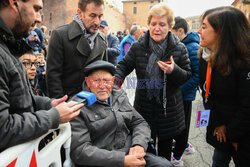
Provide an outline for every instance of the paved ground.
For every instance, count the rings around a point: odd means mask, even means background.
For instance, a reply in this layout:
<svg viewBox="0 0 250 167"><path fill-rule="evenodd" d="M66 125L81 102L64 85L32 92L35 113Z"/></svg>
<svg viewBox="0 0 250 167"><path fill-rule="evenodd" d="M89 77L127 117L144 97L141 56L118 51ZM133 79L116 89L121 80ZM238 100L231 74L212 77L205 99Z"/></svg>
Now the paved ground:
<svg viewBox="0 0 250 167"><path fill-rule="evenodd" d="M184 159L184 167L211 167L212 162L213 148L214 147L212 147L206 143L205 137L206 129L205 127L197 128L195 126L195 120L197 116L197 111L201 110L203 109L202 100L200 95L197 91L197 96L195 101L193 102L192 115L190 128L189 141L194 147L196 151L194 154L185 156ZM132 105L133 104L134 98L134 89L125 89L128 87L127 84L126 79L122 87L126 90L130 101ZM132 77L135 76L134 72L128 77ZM233 162L230 162L230 167L234 166Z"/></svg>
<svg viewBox="0 0 250 167"><path fill-rule="evenodd" d="M206 143L205 138L206 129L205 127L197 128L195 126L195 120L197 116L197 111L203 109L202 101L200 96L198 93L196 99L193 103L192 113L191 122L190 128L189 141L194 147L196 151L193 155L189 155L184 157L184 163L185 167L209 167L211 166L213 150L213 147L212 147Z"/></svg>
<svg viewBox="0 0 250 167"><path fill-rule="evenodd" d="M197 128L195 126L195 120L197 116L197 111L203 109L202 99L199 93L200 92L197 92L197 96L195 101L193 102L192 115L190 128L189 141L193 145L196 150L196 151L193 155L189 155L185 157L184 158L184 166L187 167L211 167L212 162L213 148L213 147L207 144L205 139L206 129L205 127ZM233 167L235 163L231 162L229 167Z"/></svg>

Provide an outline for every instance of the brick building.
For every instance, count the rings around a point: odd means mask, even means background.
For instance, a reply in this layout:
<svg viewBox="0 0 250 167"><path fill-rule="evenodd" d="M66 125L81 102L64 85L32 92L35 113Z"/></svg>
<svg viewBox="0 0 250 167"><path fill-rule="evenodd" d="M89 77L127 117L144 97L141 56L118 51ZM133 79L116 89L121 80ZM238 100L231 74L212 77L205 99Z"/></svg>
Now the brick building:
<svg viewBox="0 0 250 167"><path fill-rule="evenodd" d="M78 5L78 0L43 0L44 6L42 13L42 20L43 20L42 24L37 26L45 25L48 29L46 33L46 35L51 35L52 30L59 26L70 23L76 12ZM105 1L104 17L102 18L104 19L108 22L111 32L115 32L115 35L118 30L122 30L129 26L125 25L127 24L125 15L123 14L116 8L111 4Z"/></svg>
<svg viewBox="0 0 250 167"><path fill-rule="evenodd" d="M165 0L123 0L123 12L127 17L129 21L127 22L131 23L135 23L141 26L146 26L147 28L147 21L148 13L151 7Z"/></svg>
<svg viewBox="0 0 250 167"><path fill-rule="evenodd" d="M202 16L193 16L189 17L185 18L185 19L187 22L189 26L191 32L192 31L196 31L200 28L201 24L201 20L200 17Z"/></svg>

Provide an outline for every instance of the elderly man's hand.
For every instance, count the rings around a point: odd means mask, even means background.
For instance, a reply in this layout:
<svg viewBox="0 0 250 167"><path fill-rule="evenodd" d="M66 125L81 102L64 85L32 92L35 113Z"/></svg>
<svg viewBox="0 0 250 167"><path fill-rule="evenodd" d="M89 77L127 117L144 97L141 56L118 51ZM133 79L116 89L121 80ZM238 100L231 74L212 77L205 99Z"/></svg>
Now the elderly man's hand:
<svg viewBox="0 0 250 167"><path fill-rule="evenodd" d="M129 153L129 155L134 155L138 154L145 153L144 148L138 145L135 146L130 148Z"/></svg>
<svg viewBox="0 0 250 167"><path fill-rule="evenodd" d="M124 159L124 167L144 167L146 164L146 160L145 162L144 156L147 154L145 153L140 153L142 154L130 155L126 155Z"/></svg>

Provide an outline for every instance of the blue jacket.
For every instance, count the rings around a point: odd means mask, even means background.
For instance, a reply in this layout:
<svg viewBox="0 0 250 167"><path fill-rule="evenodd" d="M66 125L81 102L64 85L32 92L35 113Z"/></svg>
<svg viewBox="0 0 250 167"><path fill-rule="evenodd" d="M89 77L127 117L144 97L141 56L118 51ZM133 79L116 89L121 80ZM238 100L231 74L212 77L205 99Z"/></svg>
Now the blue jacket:
<svg viewBox="0 0 250 167"><path fill-rule="evenodd" d="M200 39L200 38L197 32L193 31L192 32L188 32L187 35L182 41L185 45L188 50L189 58L191 63L192 75L190 79L183 85L181 87L182 92L184 101L191 101L195 100L197 88L199 84L199 59L197 55L197 51L199 50L200 46L199 47Z"/></svg>
<svg viewBox="0 0 250 167"><path fill-rule="evenodd" d="M121 52L119 56L118 57L118 62L125 56L124 47L125 44L128 43L131 45L132 45L135 40L130 33L129 35L125 36L121 42L120 45L120 50Z"/></svg>
<svg viewBox="0 0 250 167"><path fill-rule="evenodd" d="M111 34L110 33L107 37L108 41L108 61L116 66L117 64L117 58L120 54L120 50L119 39L115 36Z"/></svg>
<svg viewBox="0 0 250 167"><path fill-rule="evenodd" d="M40 40L40 46L41 48L45 47L44 41L45 37L45 35L41 29L37 27L33 30L37 33L37 34Z"/></svg>
<svg viewBox="0 0 250 167"><path fill-rule="evenodd" d="M33 51L39 51L40 53L41 47L41 42L39 37L37 33L35 32L37 31L31 30L29 33L29 35L26 39L26 43L31 47ZM28 39L31 37L37 37L37 40L32 40L34 39L30 40Z"/></svg>
<svg viewBox="0 0 250 167"><path fill-rule="evenodd" d="M124 38L123 36L121 40L119 38L119 43L121 43L121 42ZM118 38L118 37L117 36L117 38Z"/></svg>

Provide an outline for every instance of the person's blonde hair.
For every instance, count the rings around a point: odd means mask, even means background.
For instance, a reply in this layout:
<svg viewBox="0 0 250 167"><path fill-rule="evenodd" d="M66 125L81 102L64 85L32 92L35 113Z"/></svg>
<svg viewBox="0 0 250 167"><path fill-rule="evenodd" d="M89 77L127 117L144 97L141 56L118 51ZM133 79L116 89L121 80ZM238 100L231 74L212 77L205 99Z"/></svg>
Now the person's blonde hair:
<svg viewBox="0 0 250 167"><path fill-rule="evenodd" d="M40 27L41 30L45 33L47 31L47 27L43 25L43 26Z"/></svg>
<svg viewBox="0 0 250 167"><path fill-rule="evenodd" d="M167 6L167 4L162 2L162 3L157 4L155 5L150 9L147 22L148 24L149 25L153 16L159 16L157 17L167 16L167 21L169 25L169 28L172 28L174 25L175 24L174 19L174 14L172 10Z"/></svg>

